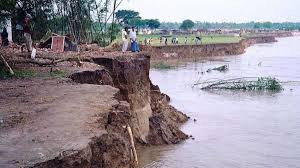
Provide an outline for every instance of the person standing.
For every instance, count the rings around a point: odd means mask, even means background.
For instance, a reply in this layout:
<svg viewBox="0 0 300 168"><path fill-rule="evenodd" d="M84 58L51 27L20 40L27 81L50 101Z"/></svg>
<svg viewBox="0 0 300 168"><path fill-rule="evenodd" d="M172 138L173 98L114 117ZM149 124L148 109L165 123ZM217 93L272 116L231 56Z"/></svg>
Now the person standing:
<svg viewBox="0 0 300 168"><path fill-rule="evenodd" d="M24 36L26 40L26 45L28 52L32 52L32 38L31 23L31 17L32 19L31 15L27 14L24 20L23 25L24 29L23 27Z"/></svg>
<svg viewBox="0 0 300 168"><path fill-rule="evenodd" d="M197 31L196 38L196 45L199 45L199 43L202 44L202 40L200 31Z"/></svg>
<svg viewBox="0 0 300 168"><path fill-rule="evenodd" d="M126 28L122 31L122 52L125 53L127 51L128 47L128 27L124 27Z"/></svg>
<svg viewBox="0 0 300 168"><path fill-rule="evenodd" d="M8 38L8 33L6 28L4 26L2 33L1 32L2 45L3 47L8 46L9 43Z"/></svg>
<svg viewBox="0 0 300 168"><path fill-rule="evenodd" d="M16 37L15 35L16 43L19 45L21 45L23 40L22 40L24 35L23 34L24 30L23 32L23 28L22 24L18 23L16 25Z"/></svg>
<svg viewBox="0 0 300 168"><path fill-rule="evenodd" d="M129 35L131 43L131 51L134 52L139 52L139 49L137 41L137 35L134 27L132 27L132 30L131 30Z"/></svg>

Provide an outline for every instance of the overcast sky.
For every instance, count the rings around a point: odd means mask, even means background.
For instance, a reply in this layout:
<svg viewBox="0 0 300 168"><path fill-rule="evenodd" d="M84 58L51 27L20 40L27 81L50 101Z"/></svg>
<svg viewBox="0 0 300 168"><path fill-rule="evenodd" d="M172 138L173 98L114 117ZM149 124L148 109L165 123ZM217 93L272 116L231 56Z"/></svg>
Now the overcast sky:
<svg viewBox="0 0 300 168"><path fill-rule="evenodd" d="M181 22L182 20L189 19L196 21L227 22L237 22L260 21L267 21L280 22L289 21L300 22L300 0L124 0L123 4L120 7L120 9L131 9L139 12L142 17L146 19L155 18L159 19L161 21L173 21Z"/></svg>

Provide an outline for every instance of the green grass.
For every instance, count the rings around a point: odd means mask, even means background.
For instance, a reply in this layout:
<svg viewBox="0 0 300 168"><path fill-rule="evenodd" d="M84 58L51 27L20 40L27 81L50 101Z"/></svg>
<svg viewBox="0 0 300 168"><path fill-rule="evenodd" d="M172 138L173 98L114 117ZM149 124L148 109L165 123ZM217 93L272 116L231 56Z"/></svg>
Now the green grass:
<svg viewBox="0 0 300 168"><path fill-rule="evenodd" d="M152 65L152 68L157 69L170 69L174 67L175 66L171 66L173 65L167 63L163 61L162 62L156 63Z"/></svg>
<svg viewBox="0 0 300 168"><path fill-rule="evenodd" d="M234 43L238 43L242 38L240 37L225 35L214 34L214 35L207 36L209 35L202 35L202 44L213 44ZM153 34L149 35L138 35L138 40L140 44L144 45L144 40L147 39L152 39L151 45L154 46L159 46L164 45L164 40L161 45L160 43L160 39L161 35ZM193 45L196 43L195 40L195 35L191 35L173 35L168 38L168 45L174 45L172 44L171 43L172 37L177 37L179 42L179 45L185 45L185 37L187 37L187 45ZM121 37L118 37L114 42L121 43Z"/></svg>
<svg viewBox="0 0 300 168"><path fill-rule="evenodd" d="M235 43L239 42L242 38L234 36L218 35L213 35L209 36L205 35L207 36L201 36L202 40L202 44L211 44L230 43ZM177 37L179 42L179 45L185 45L185 37L187 37L187 45L192 45L196 44L195 39L195 35L181 35L175 36L175 35L173 36L168 38L168 45L172 45L171 43L172 37ZM148 39L152 38L152 40L151 45L156 46L164 45L164 40L161 45L160 42L160 35L138 35L138 39L141 44L144 44L144 39Z"/></svg>
<svg viewBox="0 0 300 168"><path fill-rule="evenodd" d="M18 78L32 78L37 76L39 74L35 71L31 70L17 70L19 71L15 71L15 77Z"/></svg>
<svg viewBox="0 0 300 168"><path fill-rule="evenodd" d="M17 78L21 79L24 78L32 78L36 77L47 78L63 78L68 76L69 75L65 72L60 70L56 70L52 72L48 73L40 73L34 70L26 70L28 69L20 70L16 70L14 71L15 75L11 75L0 63L0 79Z"/></svg>
<svg viewBox="0 0 300 168"><path fill-rule="evenodd" d="M69 75L65 72L60 70L56 70L50 73L50 77L59 78L64 78L68 76Z"/></svg>
<svg viewBox="0 0 300 168"><path fill-rule="evenodd" d="M20 70L14 71L15 73L15 75L13 75L9 74L9 72L5 70L1 69L3 70L0 70L0 79L6 79L14 77L17 78L30 78L37 77L38 73L32 70Z"/></svg>

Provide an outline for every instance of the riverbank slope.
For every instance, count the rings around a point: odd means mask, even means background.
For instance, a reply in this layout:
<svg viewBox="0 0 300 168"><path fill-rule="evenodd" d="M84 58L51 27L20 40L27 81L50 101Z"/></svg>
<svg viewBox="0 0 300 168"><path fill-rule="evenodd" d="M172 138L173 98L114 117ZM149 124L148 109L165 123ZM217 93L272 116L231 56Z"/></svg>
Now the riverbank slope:
<svg viewBox="0 0 300 168"><path fill-rule="evenodd" d="M169 105L170 97L160 92L159 87L152 84L149 77L150 63L150 57L145 55L127 56L109 56L97 55L89 57L89 64L93 64L93 68L86 68L73 70L74 65L70 66L71 75L67 78L40 77L20 79L13 79L0 80L1 97L0 106L1 131L0 162L1 167L95 167L111 168L118 167L137 167L134 149L136 145L151 145L176 144L189 137L178 128L181 124L188 120L188 117ZM129 126L132 131L135 146L131 142L131 134L127 131ZM38 67L46 70L54 67Z"/></svg>

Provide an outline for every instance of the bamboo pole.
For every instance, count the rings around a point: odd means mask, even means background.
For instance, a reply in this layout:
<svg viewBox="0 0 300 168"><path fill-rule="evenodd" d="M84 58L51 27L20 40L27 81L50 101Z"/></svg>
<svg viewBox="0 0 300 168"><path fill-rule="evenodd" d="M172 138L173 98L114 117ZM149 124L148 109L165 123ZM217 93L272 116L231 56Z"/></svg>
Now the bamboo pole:
<svg viewBox="0 0 300 168"><path fill-rule="evenodd" d="M138 164L138 158L137 153L135 147L133 135L131 127L130 127L128 124L127 129L129 135L131 147L134 158L134 160L137 167Z"/></svg>
<svg viewBox="0 0 300 168"><path fill-rule="evenodd" d="M114 0L113 12L113 16L111 28L112 28L111 33L111 41L110 41L112 44L113 40L113 35L114 29L115 17L116 3L117 0Z"/></svg>

